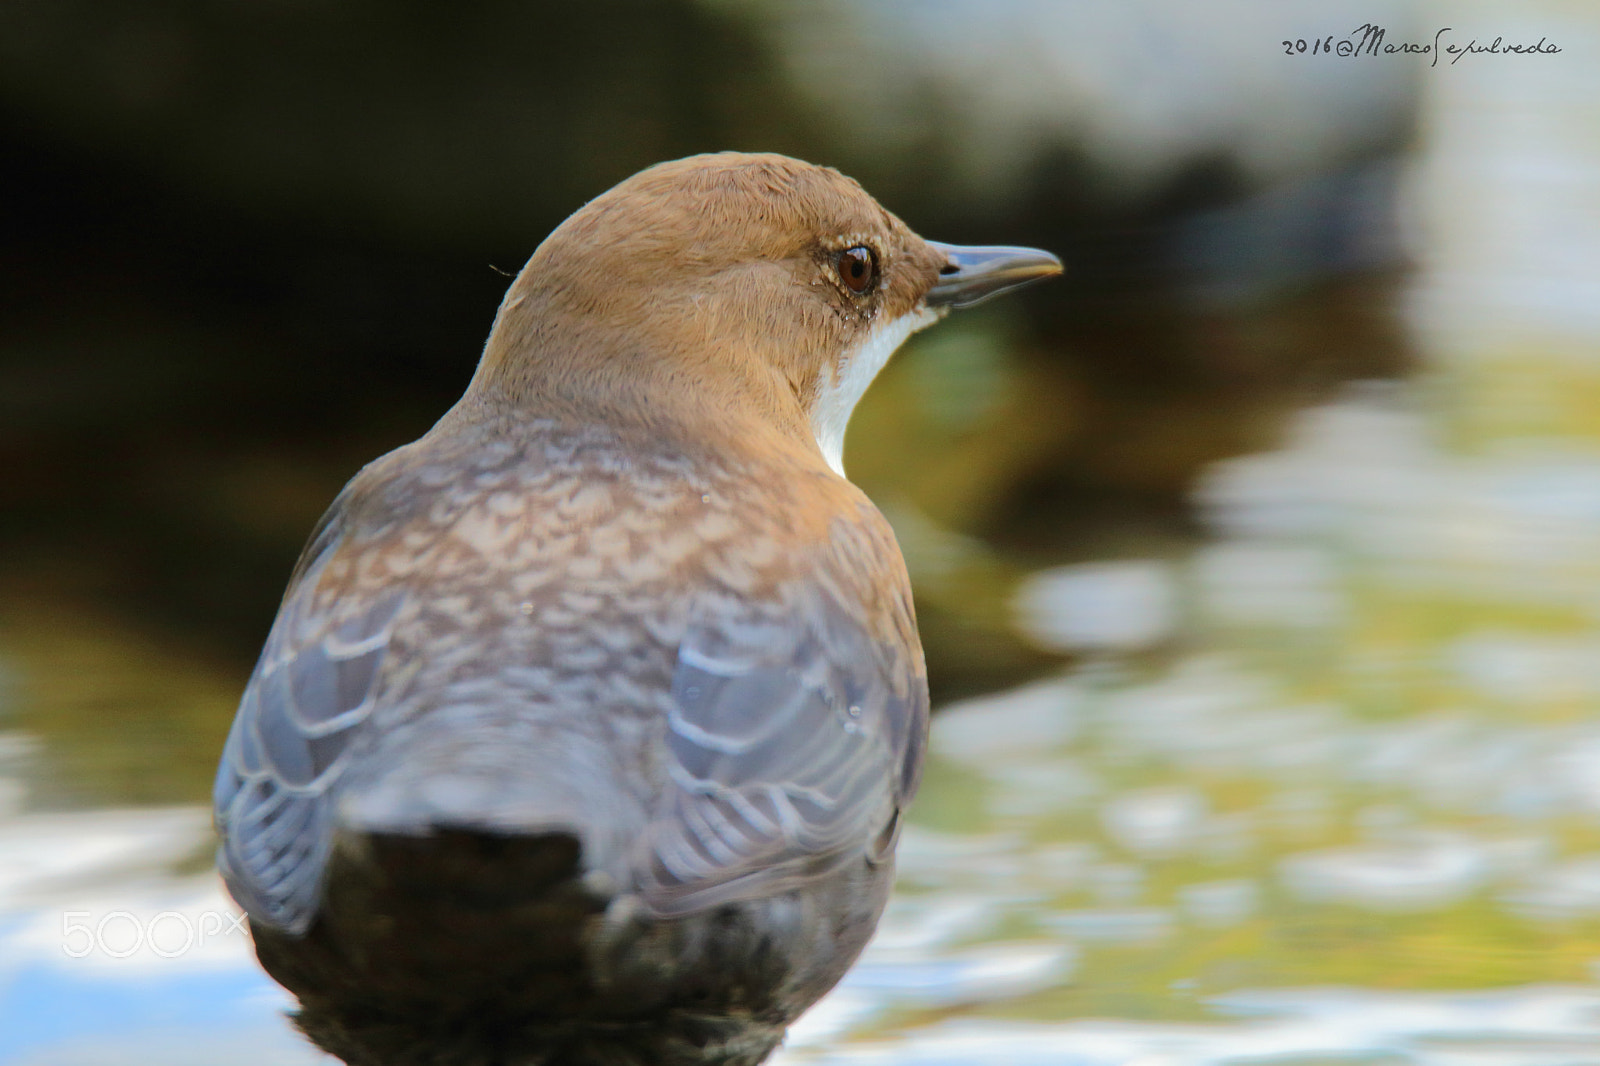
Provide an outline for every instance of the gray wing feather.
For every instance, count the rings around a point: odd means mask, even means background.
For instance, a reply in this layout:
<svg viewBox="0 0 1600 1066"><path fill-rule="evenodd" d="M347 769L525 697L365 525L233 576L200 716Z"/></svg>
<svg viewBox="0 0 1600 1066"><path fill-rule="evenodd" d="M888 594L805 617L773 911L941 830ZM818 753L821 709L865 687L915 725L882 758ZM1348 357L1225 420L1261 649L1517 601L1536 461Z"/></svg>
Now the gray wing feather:
<svg viewBox="0 0 1600 1066"><path fill-rule="evenodd" d="M220 844L217 863L234 897L255 920L298 934L310 925L331 840L327 794L348 760L352 742L371 713L375 682L403 596L393 591L352 612L345 608L337 619L312 607L318 581L341 540L336 522L321 527L305 554L242 700L223 753L213 797Z"/></svg>
<svg viewBox="0 0 1600 1066"><path fill-rule="evenodd" d="M871 637L842 607L812 590L776 621L734 618L692 626L680 648L666 733L670 786L647 832L640 894L660 914L679 914L758 894L783 891L826 876L847 862L883 858L899 812L915 787L927 721L926 682L908 653Z"/></svg>

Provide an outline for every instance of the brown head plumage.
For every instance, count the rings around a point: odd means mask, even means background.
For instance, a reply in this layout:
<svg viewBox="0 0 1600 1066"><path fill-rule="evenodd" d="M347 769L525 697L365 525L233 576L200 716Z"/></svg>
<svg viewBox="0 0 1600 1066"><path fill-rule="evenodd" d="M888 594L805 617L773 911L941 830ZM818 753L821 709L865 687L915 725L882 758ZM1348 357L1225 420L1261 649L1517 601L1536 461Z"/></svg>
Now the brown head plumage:
<svg viewBox="0 0 1600 1066"><path fill-rule="evenodd" d="M575 413L708 434L724 426L746 442L757 427L794 443L838 451L849 411L890 353L911 331L936 319L924 300L952 267L945 248L921 239L852 180L833 170L781 156L720 153L664 163L644 170L588 203L557 228L537 250L506 295L466 402L539 414Z"/></svg>

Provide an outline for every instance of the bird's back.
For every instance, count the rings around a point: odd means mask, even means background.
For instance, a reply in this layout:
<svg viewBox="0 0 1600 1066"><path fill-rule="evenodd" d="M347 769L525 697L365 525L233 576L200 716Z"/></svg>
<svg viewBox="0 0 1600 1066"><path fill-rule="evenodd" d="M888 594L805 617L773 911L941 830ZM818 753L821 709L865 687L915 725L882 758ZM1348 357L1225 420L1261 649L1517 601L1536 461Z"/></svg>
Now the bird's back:
<svg viewBox="0 0 1600 1066"><path fill-rule="evenodd" d="M865 942L885 897L898 812L914 787L926 717L925 682L902 564L883 518L847 482L780 454L729 457L607 427L536 420L512 426L447 420L434 434L371 465L341 496L308 547L245 696L218 781L223 873L251 916L263 964L302 999L301 1023L322 1045L356 1063L674 1061L757 1063L781 1036L783 1026L836 980Z"/></svg>

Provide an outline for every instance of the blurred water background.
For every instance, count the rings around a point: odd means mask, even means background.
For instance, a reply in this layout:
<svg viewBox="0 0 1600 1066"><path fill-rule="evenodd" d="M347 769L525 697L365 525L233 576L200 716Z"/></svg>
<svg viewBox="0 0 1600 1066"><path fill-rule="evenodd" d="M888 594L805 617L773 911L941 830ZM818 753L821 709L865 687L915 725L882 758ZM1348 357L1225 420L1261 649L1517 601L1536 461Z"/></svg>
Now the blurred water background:
<svg viewBox="0 0 1600 1066"><path fill-rule="evenodd" d="M897 899L860 967L794 1031L782 1063L1560 1066L1600 1063L1600 163L1600 13L1576 3L1058 4L1045 0L530 5L10 2L0 13L0 707L0 1064L309 1064L211 872L207 794L217 751L301 540L343 481L368 459L422 432L462 389L506 280L549 229L583 200L649 163L710 148L772 149L839 166L930 238L1039 245L1061 253L1069 276L923 333L889 367L855 419L845 461L894 522L913 572L938 706L928 778L903 842ZM1555 42L1559 55L1337 56L1315 50L1381 25L1390 43Z"/></svg>

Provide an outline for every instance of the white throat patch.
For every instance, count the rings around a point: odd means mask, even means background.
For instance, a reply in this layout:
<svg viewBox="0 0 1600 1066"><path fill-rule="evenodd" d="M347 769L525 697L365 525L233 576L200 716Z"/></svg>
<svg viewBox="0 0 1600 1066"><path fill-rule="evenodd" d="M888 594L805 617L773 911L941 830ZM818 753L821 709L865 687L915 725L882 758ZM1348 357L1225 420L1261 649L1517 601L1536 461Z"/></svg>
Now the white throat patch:
<svg viewBox="0 0 1600 1066"><path fill-rule="evenodd" d="M827 463L835 473L845 477L842 459L845 434L853 410L869 386L897 348L914 332L937 321L942 315L922 306L895 319L874 324L864 341L846 354L832 374L824 369L811 416L813 433Z"/></svg>

